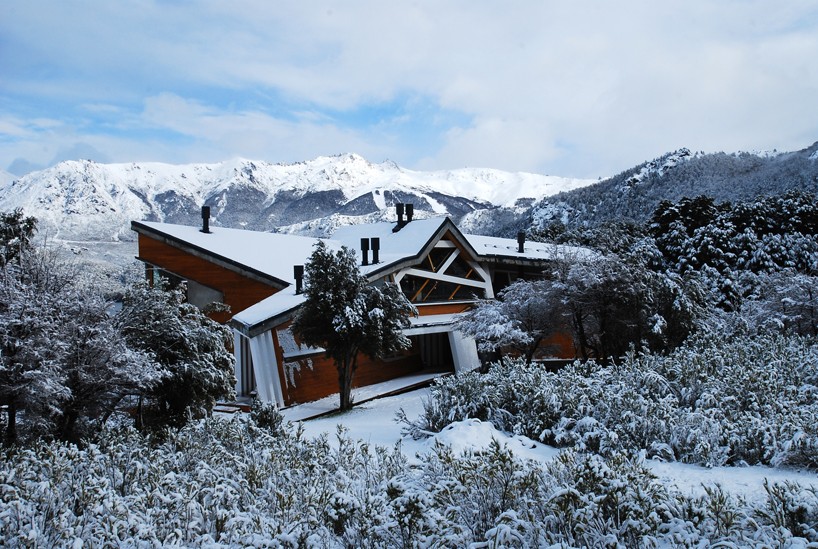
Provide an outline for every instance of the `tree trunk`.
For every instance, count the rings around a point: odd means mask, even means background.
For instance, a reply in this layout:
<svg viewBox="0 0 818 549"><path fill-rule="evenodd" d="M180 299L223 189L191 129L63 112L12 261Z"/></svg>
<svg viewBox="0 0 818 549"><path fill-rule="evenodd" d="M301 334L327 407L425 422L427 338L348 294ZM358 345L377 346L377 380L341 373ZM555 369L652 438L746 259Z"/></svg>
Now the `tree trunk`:
<svg viewBox="0 0 818 549"><path fill-rule="evenodd" d="M531 345L527 349L525 355L526 360L526 364L530 366L533 362L533 358L537 351L543 338L539 337L533 341Z"/></svg>
<svg viewBox="0 0 818 549"><path fill-rule="evenodd" d="M574 325L578 341L580 354L582 359L587 360L588 358L588 343L583 320L582 317L581 312L574 310L573 318L574 320Z"/></svg>
<svg viewBox="0 0 818 549"><path fill-rule="evenodd" d="M76 425L79 415L77 411L70 407L65 412L60 421L57 434L59 439L64 441L76 443L78 441L76 435Z"/></svg>
<svg viewBox="0 0 818 549"><path fill-rule="evenodd" d="M357 366L357 351L355 351L345 357L342 364L339 365L339 372L340 411L347 411L351 409L353 404L351 397L351 392L353 376L355 370Z"/></svg>
<svg viewBox="0 0 818 549"><path fill-rule="evenodd" d="M135 423L135 427L138 431L142 431L144 427L143 414L143 397L140 395L138 398L138 403L136 412Z"/></svg>
<svg viewBox="0 0 818 549"><path fill-rule="evenodd" d="M16 415L17 409L15 401L11 400L7 406L7 417L8 421L7 426L5 440L6 445L10 446L16 443L17 439L17 430Z"/></svg>

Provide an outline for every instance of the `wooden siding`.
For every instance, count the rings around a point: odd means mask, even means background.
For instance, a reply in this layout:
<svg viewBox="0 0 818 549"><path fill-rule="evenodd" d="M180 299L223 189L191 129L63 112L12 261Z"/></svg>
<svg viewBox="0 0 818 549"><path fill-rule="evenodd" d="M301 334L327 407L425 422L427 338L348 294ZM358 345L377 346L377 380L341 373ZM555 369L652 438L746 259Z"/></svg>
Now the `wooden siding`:
<svg viewBox="0 0 818 549"><path fill-rule="evenodd" d="M543 352L544 355L562 359L573 359L577 357L576 350L573 339L570 334L564 332L555 334L548 338L542 341L539 347Z"/></svg>
<svg viewBox="0 0 818 549"><path fill-rule="evenodd" d="M418 316L423 316L460 313L466 311L471 308L474 304L470 302L457 302L453 303L440 303L425 305L416 305L418 312Z"/></svg>
<svg viewBox="0 0 818 549"><path fill-rule="evenodd" d="M286 386L285 393L285 404L288 405L316 400L339 392L338 372L334 361L321 354L307 358L302 358L284 363L284 376L282 385ZM374 360L362 354L358 355L358 367L353 378L353 387L361 387L390 380L421 371L421 363L416 349L411 349L404 355L386 360Z"/></svg>
<svg viewBox="0 0 818 549"><path fill-rule="evenodd" d="M220 322L227 322L232 316L277 292L276 288L258 281L248 278L234 271L225 268L140 233L138 239L139 259L151 265L157 266L183 278L194 281L222 292L226 304L230 306L230 313L213 314L213 318Z"/></svg>
<svg viewBox="0 0 818 549"><path fill-rule="evenodd" d="M339 386L337 369L333 360L320 353L302 357L285 359L277 334L278 330L289 328L290 321L272 330L285 405L313 401L339 392ZM412 374L422 370L422 364L418 347L415 346L397 355L381 360L374 360L361 353L358 356L358 367L353 378L353 387L361 387L390 380L399 377Z"/></svg>

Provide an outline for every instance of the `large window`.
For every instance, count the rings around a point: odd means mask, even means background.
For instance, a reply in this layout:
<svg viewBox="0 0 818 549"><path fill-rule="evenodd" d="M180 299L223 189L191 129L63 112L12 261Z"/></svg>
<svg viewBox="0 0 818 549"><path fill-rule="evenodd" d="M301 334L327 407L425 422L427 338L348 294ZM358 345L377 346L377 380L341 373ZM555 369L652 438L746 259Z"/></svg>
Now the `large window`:
<svg viewBox="0 0 818 549"><path fill-rule="evenodd" d="M485 297L490 286L486 273L477 263L468 260L452 242L443 240L427 255L421 263L400 273L397 278L403 292L411 302L417 304L454 301L474 300Z"/></svg>
<svg viewBox="0 0 818 549"><path fill-rule="evenodd" d="M459 284L452 282L432 279L419 276L409 275L403 277L400 284L403 292L412 303L426 303L459 300L474 300L480 298L483 291L479 288Z"/></svg>

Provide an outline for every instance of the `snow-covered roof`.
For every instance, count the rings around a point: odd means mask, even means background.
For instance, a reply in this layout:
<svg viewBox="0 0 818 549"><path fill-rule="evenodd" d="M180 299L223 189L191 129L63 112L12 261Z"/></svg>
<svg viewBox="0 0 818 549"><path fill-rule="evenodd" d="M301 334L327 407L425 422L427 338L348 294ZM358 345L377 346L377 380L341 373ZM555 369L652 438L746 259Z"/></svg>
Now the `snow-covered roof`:
<svg viewBox="0 0 818 549"><path fill-rule="evenodd" d="M227 266L253 273L278 283L284 289L233 316L234 323L254 332L281 319L303 303L304 294L296 294L293 266L305 264L319 239L292 235L213 227L210 233L202 233L198 227L152 222L133 222L133 229L166 240L187 249L220 261ZM447 216L410 221L395 232L395 223L375 223L341 227L333 235L332 239L322 239L330 249L340 249L343 245L356 252L362 274L375 278L421 258L423 254L445 231L451 231L465 248L471 248L477 260L524 261L540 262L554 259L565 254L585 255L592 252L586 249L526 241L523 253L518 252L518 242L512 239L462 234ZM369 265L361 265L361 239L379 238L379 263L372 264L373 252L369 250Z"/></svg>
<svg viewBox="0 0 818 549"><path fill-rule="evenodd" d="M280 323L278 319L296 309L304 302L305 298L304 294L295 294L295 286L290 286L237 313L232 319L233 325L241 325L245 330L256 332L265 330Z"/></svg>
<svg viewBox="0 0 818 549"><path fill-rule="evenodd" d="M407 259L419 255L445 222L446 218L437 217L423 220L415 220L403 226L400 231L394 232L395 223L378 223L343 227L336 231L331 240L324 240L328 245L335 249L345 246L357 252L360 264L361 254L361 238L380 238L379 263L371 264L373 256L370 249L369 256L369 265L359 267L363 275L376 274L381 271L389 271L391 267ZM265 329L277 323L277 319L297 308L304 300L303 294L295 294L295 286L289 286L281 291L240 312L233 317L234 322L254 332ZM300 264L305 262L305 257Z"/></svg>
<svg viewBox="0 0 818 549"><path fill-rule="evenodd" d="M433 217L428 219L414 220L406 224L398 232L392 232L397 224L388 222L347 226L337 229L332 236L332 241L357 251L359 258L361 253L360 249L361 239L370 238L379 238L380 242L379 259L379 264L371 264L373 251L369 252L369 265L360 267L362 273L367 275L386 270L390 267L407 259L418 256L439 231L448 218L442 217Z"/></svg>
<svg viewBox="0 0 818 549"><path fill-rule="evenodd" d="M133 227L138 231L143 227L155 235L167 237L171 240L188 247L221 259L240 268L273 278L285 284L295 285L293 265L303 265L311 254L318 239L298 236L218 227L210 227L211 233L203 233L197 227L154 222L132 222ZM332 248L337 245L328 243Z"/></svg>
<svg viewBox="0 0 818 549"><path fill-rule="evenodd" d="M525 241L522 253L518 251L518 243L516 239L511 239L478 235L464 234L464 236L472 246L480 257L487 258L493 257L539 261L545 261L557 259L563 257L573 257L580 258L587 257L593 253L591 249L547 243Z"/></svg>

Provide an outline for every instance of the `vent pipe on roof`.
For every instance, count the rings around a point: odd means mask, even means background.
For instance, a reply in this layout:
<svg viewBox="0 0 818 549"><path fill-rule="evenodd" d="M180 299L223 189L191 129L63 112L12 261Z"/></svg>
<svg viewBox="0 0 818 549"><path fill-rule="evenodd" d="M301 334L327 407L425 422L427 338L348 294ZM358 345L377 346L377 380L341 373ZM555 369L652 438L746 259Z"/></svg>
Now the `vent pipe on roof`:
<svg viewBox="0 0 818 549"><path fill-rule="evenodd" d="M210 206L202 206L201 210L202 222L202 227L201 232L206 233L211 233L209 228L210 210Z"/></svg>
<svg viewBox="0 0 818 549"><path fill-rule="evenodd" d="M372 264L376 264L379 263L379 257L380 241L379 237L371 237L372 260Z"/></svg>
<svg viewBox="0 0 818 549"><path fill-rule="evenodd" d="M303 285L304 269L304 265L294 265L294 275L296 286L295 293L299 294L303 293Z"/></svg>
<svg viewBox="0 0 818 549"><path fill-rule="evenodd" d="M397 217L397 225L393 228L393 232L397 232L401 230L406 224L412 221L413 217L413 204L409 204L397 203L395 205ZM404 221L404 211L406 214L406 218Z"/></svg>
<svg viewBox="0 0 818 549"><path fill-rule="evenodd" d="M518 249L518 253L524 253L524 248L526 237L526 235L524 231L519 231L517 235Z"/></svg>
<svg viewBox="0 0 818 549"><path fill-rule="evenodd" d="M362 261L361 265L366 267L369 263L369 238L361 238L360 245L361 252L362 256Z"/></svg>

